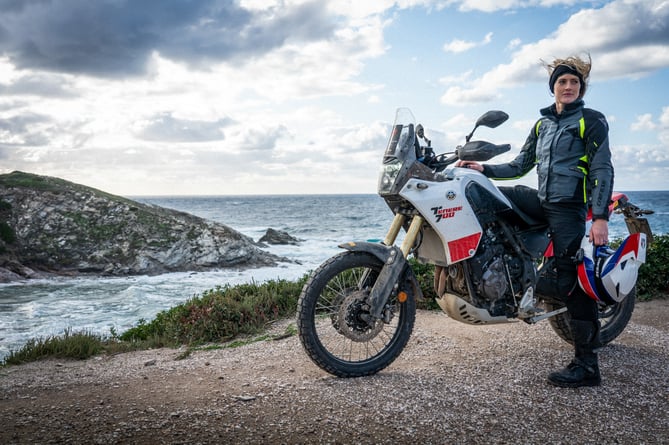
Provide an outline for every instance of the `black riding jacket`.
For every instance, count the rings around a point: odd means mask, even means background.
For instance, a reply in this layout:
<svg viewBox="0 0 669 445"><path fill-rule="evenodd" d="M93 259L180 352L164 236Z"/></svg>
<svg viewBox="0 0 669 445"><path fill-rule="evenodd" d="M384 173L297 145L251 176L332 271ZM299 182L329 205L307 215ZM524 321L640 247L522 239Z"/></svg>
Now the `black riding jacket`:
<svg viewBox="0 0 669 445"><path fill-rule="evenodd" d="M496 165L484 165L484 175L494 179L515 179L525 175L536 165L539 179L538 196L544 202L574 202L587 203L591 206L594 219L608 219L608 208L613 188L614 173L608 139L608 124L603 114L595 110L586 108L580 99L566 106L561 114L557 114L555 104L541 110L542 117L537 121L526 140L518 156L509 163Z"/></svg>

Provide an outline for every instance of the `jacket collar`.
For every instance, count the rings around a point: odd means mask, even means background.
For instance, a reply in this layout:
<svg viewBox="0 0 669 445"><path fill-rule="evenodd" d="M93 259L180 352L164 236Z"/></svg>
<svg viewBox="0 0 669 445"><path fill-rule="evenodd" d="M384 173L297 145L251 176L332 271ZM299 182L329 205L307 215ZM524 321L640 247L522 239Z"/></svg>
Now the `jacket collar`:
<svg viewBox="0 0 669 445"><path fill-rule="evenodd" d="M541 109L540 112L542 116L551 117L559 119L573 114L579 111L584 107L584 103L583 99L579 99L566 105L563 110L562 114L558 114L557 112L555 103L554 103L548 107Z"/></svg>

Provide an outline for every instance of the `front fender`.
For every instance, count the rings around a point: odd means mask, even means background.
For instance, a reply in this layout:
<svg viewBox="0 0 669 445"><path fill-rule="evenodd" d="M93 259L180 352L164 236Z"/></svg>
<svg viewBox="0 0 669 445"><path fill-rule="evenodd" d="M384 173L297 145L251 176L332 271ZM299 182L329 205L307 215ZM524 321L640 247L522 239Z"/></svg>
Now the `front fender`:
<svg viewBox="0 0 669 445"><path fill-rule="evenodd" d="M375 256L385 264L394 262L396 258L400 257L403 259L402 251L396 246L388 246L379 243L365 242L347 242L349 243L340 244L338 247L351 251L357 251L368 252Z"/></svg>
<svg viewBox="0 0 669 445"><path fill-rule="evenodd" d="M411 267L400 249L396 246L387 246L379 243L363 242L350 242L339 245L339 247L350 251L368 252L378 258L384 265L370 293L371 312L373 316L380 318L384 307L388 299L396 284L401 280L410 283L413 297L421 300L423 297L422 292Z"/></svg>

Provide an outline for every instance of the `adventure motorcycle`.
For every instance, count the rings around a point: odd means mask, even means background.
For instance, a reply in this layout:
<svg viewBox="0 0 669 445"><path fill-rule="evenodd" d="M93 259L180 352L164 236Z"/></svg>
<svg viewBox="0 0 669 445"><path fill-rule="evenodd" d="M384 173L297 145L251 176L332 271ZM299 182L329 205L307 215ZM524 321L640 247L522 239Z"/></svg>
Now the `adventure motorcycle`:
<svg viewBox="0 0 669 445"><path fill-rule="evenodd" d="M454 152L436 156L422 126L416 125L412 113L404 107L397 111L389 142L384 154L377 190L395 215L383 243L353 242L340 245L345 251L330 258L312 273L302 291L298 304L298 327L300 339L309 357L324 370L339 377L354 377L374 374L391 364L407 344L414 325L417 299L424 297L407 257L412 254L418 262L434 265L434 286L439 306L453 319L470 324L504 323L521 320L531 324L547 318L555 331L564 341L572 342L568 312L561 297L554 294L556 279L552 246L547 225L526 216L484 175L472 169L449 167L458 160L484 161L510 150L510 146L470 140L478 126L497 127L509 117L502 111L490 111L481 116L463 146L458 146ZM609 343L622 332L630 319L635 304L635 287L639 266L645 261L646 245L652 235L647 220L639 216L652 211L642 210L630 203L625 194L615 193L609 210L624 214L630 234L617 250L592 246L585 237L577 258L579 283L586 293L599 302L602 344ZM394 244L402 228L407 232L400 247ZM420 138L427 142L421 147Z"/></svg>

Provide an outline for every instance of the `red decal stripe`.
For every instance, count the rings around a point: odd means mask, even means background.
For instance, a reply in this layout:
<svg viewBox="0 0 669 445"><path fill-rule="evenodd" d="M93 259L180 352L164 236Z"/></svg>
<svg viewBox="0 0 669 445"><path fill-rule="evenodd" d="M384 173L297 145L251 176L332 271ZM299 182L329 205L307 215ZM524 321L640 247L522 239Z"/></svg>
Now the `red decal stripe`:
<svg viewBox="0 0 669 445"><path fill-rule="evenodd" d="M476 233L456 240L448 242L447 245L449 250L451 262L456 262L471 257L476 250L482 233Z"/></svg>

